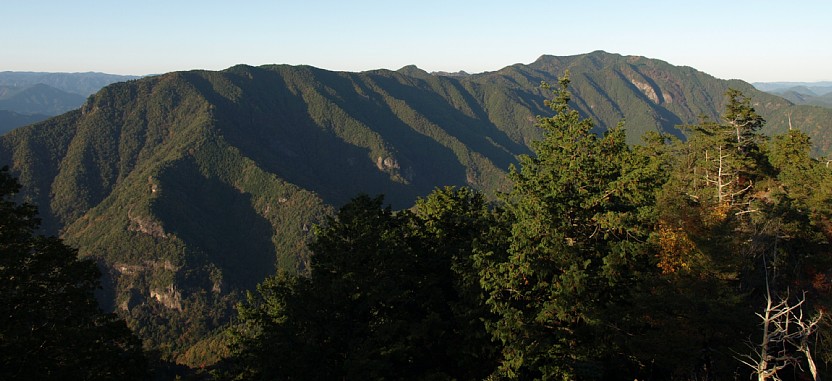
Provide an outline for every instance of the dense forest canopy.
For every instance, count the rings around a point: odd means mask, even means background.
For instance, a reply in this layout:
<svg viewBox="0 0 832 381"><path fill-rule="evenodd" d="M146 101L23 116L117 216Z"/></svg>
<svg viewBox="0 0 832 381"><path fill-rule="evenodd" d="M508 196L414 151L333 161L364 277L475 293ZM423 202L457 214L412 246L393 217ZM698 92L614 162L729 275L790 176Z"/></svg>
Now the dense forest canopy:
<svg viewBox="0 0 832 381"><path fill-rule="evenodd" d="M352 378L439 379L482 379L486 377L517 379L712 379L744 378L775 379L791 374L820 378L832 356L826 310L829 304L832 171L811 156L807 136L795 130L771 139L758 133L764 122L741 92L730 90L723 118L685 127L691 132L686 142L653 133L642 145L628 146L622 127L600 135L593 133L593 123L569 107L568 79L563 79L550 104L556 115L537 120L545 135L510 173L513 188L490 207L477 192L465 189L438 189L408 210L393 213L379 198L357 197L324 223L315 236L309 276L278 275L265 281L240 309L240 324L234 328L234 352L226 376L244 379Z"/></svg>

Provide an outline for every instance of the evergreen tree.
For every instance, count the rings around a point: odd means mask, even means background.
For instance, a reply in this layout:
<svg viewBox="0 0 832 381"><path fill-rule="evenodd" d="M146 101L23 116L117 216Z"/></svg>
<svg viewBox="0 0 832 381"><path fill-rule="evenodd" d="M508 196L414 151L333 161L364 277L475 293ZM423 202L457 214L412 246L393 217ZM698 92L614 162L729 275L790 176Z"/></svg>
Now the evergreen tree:
<svg viewBox="0 0 832 381"><path fill-rule="evenodd" d="M492 372L496 356L481 321L486 313L479 298L480 293L470 258L472 249L486 227L491 225L482 195L468 190L445 189L419 201L413 211L393 212L382 204L382 198L358 197L340 209L338 215L316 228L311 269L309 277L293 277L281 274L265 281L239 310L242 323L237 330L238 377L248 379L447 379L471 380L481 379Z"/></svg>
<svg viewBox="0 0 832 381"><path fill-rule="evenodd" d="M13 197L21 187L9 173L7 167L0 170L0 379L53 379L57 380L78 379L141 379L146 377L147 365L142 353L140 343L114 314L101 313L94 297L94 290L98 288L100 274L94 262L78 260L76 250L65 245L58 238L37 236L35 232L39 224L34 206L16 203Z"/></svg>
<svg viewBox="0 0 832 381"><path fill-rule="evenodd" d="M613 377L615 367L626 366L626 357L620 354L629 323L625 306L629 305L641 272L650 268L645 242L652 229L653 188L662 174L650 171L659 167L626 146L624 129L620 126L598 137L593 131L593 123L569 108L568 77L564 77L555 91L555 99L549 103L556 115L538 120L538 126L544 130L544 139L533 144L535 156L520 156L520 170L512 168L510 175L515 185L506 198L506 207L512 221L507 252L492 252L481 256L482 281L488 293L488 303L499 319L489 326L493 336L502 343L503 362L500 370L503 375L518 379L592 378Z"/></svg>
<svg viewBox="0 0 832 381"><path fill-rule="evenodd" d="M495 320L483 298L483 293L473 253L503 246L507 235L507 225L500 214L489 209L483 194L467 188L448 187L435 190L425 198L420 198L414 207L414 223L424 242L423 246L432 263L425 269L440 290L444 302L439 304L437 311L443 311L441 315L446 324L445 332L438 345L445 347L444 368L446 374L457 380L482 380L496 369L499 350L493 343L485 327L486 322Z"/></svg>
<svg viewBox="0 0 832 381"><path fill-rule="evenodd" d="M776 254L770 257L771 275L779 296L784 296L787 292L806 291L807 311L828 311L832 306L832 278L827 274L832 265L832 259L829 255L829 245L832 240L832 171L824 162L811 157L811 141L806 134L797 130L791 130L784 134L773 138L767 148L766 154L775 171L778 185L769 195L776 203L778 214L768 218L779 223ZM821 322L819 333L820 340L816 340L815 355L828 364L832 361L832 323L827 312Z"/></svg>

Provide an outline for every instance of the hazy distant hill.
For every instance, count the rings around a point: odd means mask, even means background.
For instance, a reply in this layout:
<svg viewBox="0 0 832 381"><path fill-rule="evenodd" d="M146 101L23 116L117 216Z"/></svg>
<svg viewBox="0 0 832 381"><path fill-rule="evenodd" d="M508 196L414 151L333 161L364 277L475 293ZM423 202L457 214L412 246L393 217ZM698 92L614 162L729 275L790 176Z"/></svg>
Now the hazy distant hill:
<svg viewBox="0 0 832 381"><path fill-rule="evenodd" d="M819 82L754 82L753 86L761 91L772 92L781 92L796 88L802 88L806 89L815 95L823 95L832 92L832 81L821 81Z"/></svg>
<svg viewBox="0 0 832 381"><path fill-rule="evenodd" d="M54 73L32 72L7 72L0 72L0 110L4 111L0 119L0 134L21 126L44 120L50 116L57 115L80 107L88 96L96 92L105 86L114 83L139 78L135 76L126 76L98 73Z"/></svg>
<svg viewBox="0 0 832 381"><path fill-rule="evenodd" d="M772 83L754 83L754 86L759 89L785 98L796 104L821 106L826 107L832 107L832 82L776 82Z"/></svg>
<svg viewBox="0 0 832 381"><path fill-rule="evenodd" d="M757 90L743 81L723 81L689 67L676 67L657 60L596 52L570 57L544 56L529 65L514 65L495 72L464 76L432 75L413 66L396 71L333 72L306 66L269 65L260 67L236 66L220 72L202 71L178 72L109 85L94 95L79 109L0 136L0 165L9 164L23 185L26 196L40 207L46 233L60 234L84 256L96 258L107 274L104 300L153 346L171 354L184 349L227 320L240 295L278 267L302 272L308 263L307 240L316 221L359 192L384 193L395 208L405 208L438 185L466 185L492 192L507 187L506 171L518 154L529 153L528 144L541 136L534 124L535 116L551 113L543 104L550 94L540 89L541 80L553 83L568 68L576 107L598 121L599 132L625 119L631 142L637 142L645 131L660 131L683 136L677 125L697 122L700 116L718 118L727 88L734 87L751 96L758 111L768 119L767 132L785 132L789 121L812 136L818 153L830 153L832 110L799 105Z"/></svg>
<svg viewBox="0 0 832 381"><path fill-rule="evenodd" d="M27 87L37 84L44 84L66 92L78 94L85 97L94 93L103 87L112 83L125 81L140 78L139 76L129 76L90 72L84 73L57 73L35 72L15 72L5 71L0 73L0 86Z"/></svg>
<svg viewBox="0 0 832 381"><path fill-rule="evenodd" d="M0 110L0 135L12 130L15 128L23 126L44 120L51 116L38 114L34 115L29 115L21 114L6 110Z"/></svg>
<svg viewBox="0 0 832 381"><path fill-rule="evenodd" d="M0 110L7 110L22 114L41 114L54 116L80 107L87 98L78 94L66 92L44 84L35 84L25 87L0 86Z"/></svg>

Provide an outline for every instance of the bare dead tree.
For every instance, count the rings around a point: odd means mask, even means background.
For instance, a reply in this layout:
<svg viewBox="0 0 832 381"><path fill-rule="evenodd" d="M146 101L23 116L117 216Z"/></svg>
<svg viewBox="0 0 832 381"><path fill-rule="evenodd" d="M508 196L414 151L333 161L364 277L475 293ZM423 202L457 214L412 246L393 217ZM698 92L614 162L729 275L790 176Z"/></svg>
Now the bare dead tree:
<svg viewBox="0 0 832 381"><path fill-rule="evenodd" d="M802 353L808 365L810 373L815 381L819 381L820 378L817 372L817 367L811 354L810 341L810 336L815 333L822 318L822 312L810 319L804 320L802 307L796 315L792 310L792 320L797 326L795 333L797 334L790 338L790 344L794 346L798 352ZM805 292L804 299L805 301Z"/></svg>
<svg viewBox="0 0 832 381"><path fill-rule="evenodd" d="M753 183L749 179L744 188L739 188L740 184L738 171L732 167L730 159L732 159L734 154L727 150L723 150L723 147L718 147L716 157L712 158L708 150L705 153L706 161L711 161L716 167L713 175L710 170L706 169L703 177L704 183L714 187L716 199L719 205L725 205L731 207L737 207L735 200L740 196L748 192L753 187ZM742 214L755 212L757 210L746 209L738 212L735 214Z"/></svg>
<svg viewBox="0 0 832 381"><path fill-rule="evenodd" d="M820 380L814 360L811 353L810 338L816 331L823 314L810 318L805 318L803 310L803 306L806 300L805 291L801 297L795 304L790 304L788 295L775 303L770 293L767 294L766 307L763 312L756 314L762 320L763 334L759 345L752 347L752 354L742 356L739 360L753 369L759 381L771 380L776 381L782 380L777 373L790 365L802 370L803 360L807 363L811 374L815 381Z"/></svg>

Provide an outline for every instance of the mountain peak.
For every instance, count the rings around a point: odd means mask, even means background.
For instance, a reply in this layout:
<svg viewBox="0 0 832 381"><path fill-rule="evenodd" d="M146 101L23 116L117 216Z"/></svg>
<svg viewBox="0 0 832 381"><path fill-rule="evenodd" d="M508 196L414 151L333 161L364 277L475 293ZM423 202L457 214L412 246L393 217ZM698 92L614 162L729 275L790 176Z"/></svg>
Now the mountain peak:
<svg viewBox="0 0 832 381"><path fill-rule="evenodd" d="M464 78L469 76L472 75L464 71L460 70L461 71L454 72L436 71L431 73L432 75L448 77L459 78Z"/></svg>
<svg viewBox="0 0 832 381"><path fill-rule="evenodd" d="M423 78L432 75L424 70L419 68L415 65L407 65L397 70L398 73L413 77L419 78Z"/></svg>

